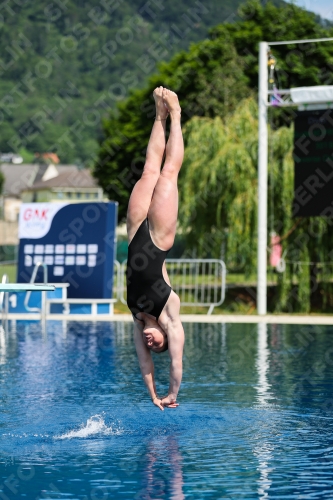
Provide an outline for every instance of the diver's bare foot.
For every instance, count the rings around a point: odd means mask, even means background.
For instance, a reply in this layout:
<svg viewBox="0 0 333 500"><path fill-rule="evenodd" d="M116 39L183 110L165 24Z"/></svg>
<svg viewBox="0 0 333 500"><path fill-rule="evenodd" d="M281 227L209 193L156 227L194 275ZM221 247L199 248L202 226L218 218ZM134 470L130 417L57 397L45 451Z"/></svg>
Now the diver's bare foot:
<svg viewBox="0 0 333 500"><path fill-rule="evenodd" d="M177 94L174 92L168 89L163 88L163 99L167 108L169 111L171 119L176 118L180 118L181 110Z"/></svg>
<svg viewBox="0 0 333 500"><path fill-rule="evenodd" d="M165 105L163 99L163 87L161 86L154 89L153 96L155 101L156 111L156 119L159 120L166 120L168 116L168 110Z"/></svg>

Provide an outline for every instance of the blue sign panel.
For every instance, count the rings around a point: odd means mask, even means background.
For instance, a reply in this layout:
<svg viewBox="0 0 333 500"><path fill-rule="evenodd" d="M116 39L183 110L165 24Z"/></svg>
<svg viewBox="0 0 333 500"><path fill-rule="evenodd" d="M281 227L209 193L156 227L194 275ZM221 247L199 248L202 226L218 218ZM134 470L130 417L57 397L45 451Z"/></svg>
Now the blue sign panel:
<svg viewBox="0 0 333 500"><path fill-rule="evenodd" d="M106 203L80 203L72 204L50 203L36 203L22 204L20 213L19 228L20 244L17 283L29 282L36 262L42 262L46 264L48 269L48 283L55 283L64 282L70 285L67 291L68 298L108 298L112 296L114 262L116 254L117 203L113 202ZM35 281L42 282L42 270Z"/></svg>

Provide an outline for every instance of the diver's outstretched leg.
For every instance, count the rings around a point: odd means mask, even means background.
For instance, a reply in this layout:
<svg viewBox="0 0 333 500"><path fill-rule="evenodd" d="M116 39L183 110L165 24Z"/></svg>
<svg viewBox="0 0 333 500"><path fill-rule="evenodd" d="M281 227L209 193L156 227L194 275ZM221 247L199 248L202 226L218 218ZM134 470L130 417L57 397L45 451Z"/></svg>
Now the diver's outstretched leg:
<svg viewBox="0 0 333 500"><path fill-rule="evenodd" d="M142 175L139 181L134 186L129 202L127 214L127 228L129 243L142 222L147 216L149 208L155 187L160 175L161 166L166 146L165 131L168 112L163 100L163 87L157 87L154 91L153 95L155 100L156 110L156 116L148 144L146 155L146 159Z"/></svg>
<svg viewBox="0 0 333 500"><path fill-rule="evenodd" d="M181 110L177 95L169 90L163 89L163 99L170 113L171 122L169 138L166 147L166 156L164 165L157 182L151 202L148 214L150 228L152 237L155 244L160 248L167 251L173 244L176 232L176 228L178 211L178 191L177 184L178 174L181 167L184 155L184 146L181 125Z"/></svg>

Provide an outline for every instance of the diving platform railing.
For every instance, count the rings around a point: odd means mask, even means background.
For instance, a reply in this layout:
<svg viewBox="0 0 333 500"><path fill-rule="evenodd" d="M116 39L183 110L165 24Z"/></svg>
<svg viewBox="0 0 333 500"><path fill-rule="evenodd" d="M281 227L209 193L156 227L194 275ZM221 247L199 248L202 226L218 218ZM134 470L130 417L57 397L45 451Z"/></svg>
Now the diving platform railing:
<svg viewBox="0 0 333 500"><path fill-rule="evenodd" d="M46 290L39 288L42 292L41 297L42 297L41 302L41 308L35 307L31 307L28 305L31 294L31 290L27 290L26 297L25 295L24 305L27 311L32 312L41 312L41 319L44 320L46 319ZM42 262L37 262L35 266L30 280L30 284L35 284L35 282L39 268L43 268L43 285L47 287L48 274L47 269L47 265ZM54 286L53 289L54 291Z"/></svg>
<svg viewBox="0 0 333 500"><path fill-rule="evenodd" d="M55 291L55 286L47 283L47 265L39 261L35 266L31 278L30 283L9 283L7 274L3 275L1 284L0 285L0 308L2 313L7 317L9 308L8 299L8 292L26 292L26 296L24 301L24 305L29 312L40 312L42 321L46 319L46 291ZM32 308L28 306L29 299L32 291L37 291L42 292L42 297L41 308ZM35 281L39 267L43 267L44 273L44 282L41 284L35 282Z"/></svg>
<svg viewBox="0 0 333 500"><path fill-rule="evenodd" d="M25 291L29 292L34 291L54 291L55 288L54 285L49 284L23 283L1 283L0 286L0 293L5 292L16 292ZM2 294L0 295L0 301L1 299Z"/></svg>
<svg viewBox="0 0 333 500"><path fill-rule="evenodd" d="M2 316L2 320L6 320L7 318L9 306L9 294L4 291L5 290L0 289L0 311L5 313ZM8 285L8 275L4 274L2 278L1 285Z"/></svg>

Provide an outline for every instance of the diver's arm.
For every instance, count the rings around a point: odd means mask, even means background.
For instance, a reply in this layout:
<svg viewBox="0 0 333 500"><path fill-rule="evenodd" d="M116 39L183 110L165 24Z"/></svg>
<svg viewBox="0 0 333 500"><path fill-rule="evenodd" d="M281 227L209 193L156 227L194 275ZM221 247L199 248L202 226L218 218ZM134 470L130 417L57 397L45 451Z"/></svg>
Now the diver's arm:
<svg viewBox="0 0 333 500"><path fill-rule="evenodd" d="M182 361L184 342L184 331L179 317L176 321L170 321L168 329L168 346L170 358L170 370L169 387L168 394L169 400L175 402L178 394L181 383L182 377Z"/></svg>
<svg viewBox="0 0 333 500"><path fill-rule="evenodd" d="M184 332L179 313L180 309L180 301L178 296L172 291L172 296L169 298L168 303L167 310L164 310L160 316L159 321L160 324L166 333L168 338L168 347L170 359L170 370L169 389L167 398L163 398L162 403L166 405L177 402L176 401L182 378L182 360L184 344Z"/></svg>
<svg viewBox="0 0 333 500"><path fill-rule="evenodd" d="M142 334L142 325L135 321L134 322L134 341L139 362L142 377L146 385L151 398L154 404L163 410L163 408L158 397L157 398L154 376L154 366L152 358L150 351L146 346L143 341Z"/></svg>

